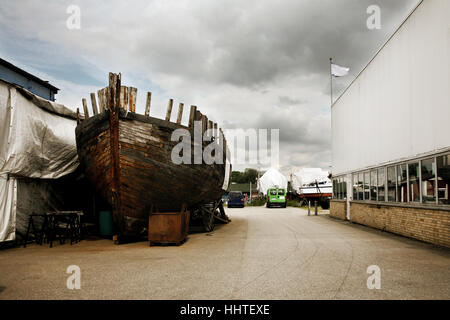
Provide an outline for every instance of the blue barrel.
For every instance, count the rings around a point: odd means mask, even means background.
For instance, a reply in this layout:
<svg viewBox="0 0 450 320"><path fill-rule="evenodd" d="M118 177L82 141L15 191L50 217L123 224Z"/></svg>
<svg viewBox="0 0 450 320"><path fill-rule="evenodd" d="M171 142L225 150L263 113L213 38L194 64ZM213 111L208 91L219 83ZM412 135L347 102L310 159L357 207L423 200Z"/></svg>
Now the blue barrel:
<svg viewBox="0 0 450 320"><path fill-rule="evenodd" d="M112 236L113 234L113 223L112 212L110 211L100 211L99 214L99 223L100 235L103 236Z"/></svg>

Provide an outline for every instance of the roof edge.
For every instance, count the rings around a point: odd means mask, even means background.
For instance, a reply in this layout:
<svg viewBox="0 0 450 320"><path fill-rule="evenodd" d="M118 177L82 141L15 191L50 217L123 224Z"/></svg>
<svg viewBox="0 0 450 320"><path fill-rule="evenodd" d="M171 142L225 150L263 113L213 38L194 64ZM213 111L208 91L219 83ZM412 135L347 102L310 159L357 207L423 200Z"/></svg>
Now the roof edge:
<svg viewBox="0 0 450 320"><path fill-rule="evenodd" d="M368 67L372 62L386 46L398 32L402 27L417 10L422 4L425 0L420 0L420 1L411 11L407 16L395 30L392 34L381 46L376 52L374 55L364 67L356 76L351 82L339 96L336 100L332 103L331 108L335 105L348 90L360 76Z"/></svg>
<svg viewBox="0 0 450 320"><path fill-rule="evenodd" d="M13 70L22 75L32 79L33 80L41 85L50 89L57 92L55 92L56 94L60 89L50 84L49 82L42 79L26 71L7 61L1 58L0 59L0 65L3 65Z"/></svg>

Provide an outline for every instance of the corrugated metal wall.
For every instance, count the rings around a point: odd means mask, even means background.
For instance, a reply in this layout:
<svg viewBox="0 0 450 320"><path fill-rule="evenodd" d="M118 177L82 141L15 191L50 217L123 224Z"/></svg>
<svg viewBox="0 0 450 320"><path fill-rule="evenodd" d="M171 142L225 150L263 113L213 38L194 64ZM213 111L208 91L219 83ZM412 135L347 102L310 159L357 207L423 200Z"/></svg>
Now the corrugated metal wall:
<svg viewBox="0 0 450 320"><path fill-rule="evenodd" d="M332 109L332 130L333 172L334 176L349 172L416 156L443 149L450 148L450 136L449 132L450 112L450 0L424 0L422 3L334 105Z"/></svg>

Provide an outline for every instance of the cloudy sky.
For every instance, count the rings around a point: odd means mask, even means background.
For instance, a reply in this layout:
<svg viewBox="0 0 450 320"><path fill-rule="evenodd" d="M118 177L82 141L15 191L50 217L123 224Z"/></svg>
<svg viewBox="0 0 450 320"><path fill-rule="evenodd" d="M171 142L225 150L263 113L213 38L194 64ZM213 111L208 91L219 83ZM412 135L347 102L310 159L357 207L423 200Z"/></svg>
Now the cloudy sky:
<svg viewBox="0 0 450 320"><path fill-rule="evenodd" d="M61 90L56 99L73 110L80 106L81 98L88 98L89 94L107 85L108 72L122 72L122 84L139 88L137 112L143 113L146 91L153 91L151 116L163 117L169 97L186 105L197 105L202 112L225 128L280 128L280 169L285 175L303 167L320 167L328 171L331 166L329 57L333 57L335 62L351 68L350 76L333 81L335 98L350 83L420 0L289 0L275 1L253 0L222 0L68 1L12 1L0 0L0 57L50 82ZM381 7L381 30L368 30L366 23L369 16L366 11L371 4ZM66 23L69 16L66 9L71 5L79 6L81 15L81 29L68 29Z"/></svg>

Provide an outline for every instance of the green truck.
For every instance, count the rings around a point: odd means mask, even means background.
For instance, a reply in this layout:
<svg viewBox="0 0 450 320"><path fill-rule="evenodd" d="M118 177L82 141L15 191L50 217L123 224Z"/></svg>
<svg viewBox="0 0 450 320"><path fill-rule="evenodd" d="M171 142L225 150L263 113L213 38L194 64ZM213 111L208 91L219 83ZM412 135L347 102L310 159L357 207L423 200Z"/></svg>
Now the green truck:
<svg viewBox="0 0 450 320"><path fill-rule="evenodd" d="M287 205L286 190L281 188L269 188L267 192L267 200L266 207L268 208L272 207L277 206L284 208L286 208Z"/></svg>

